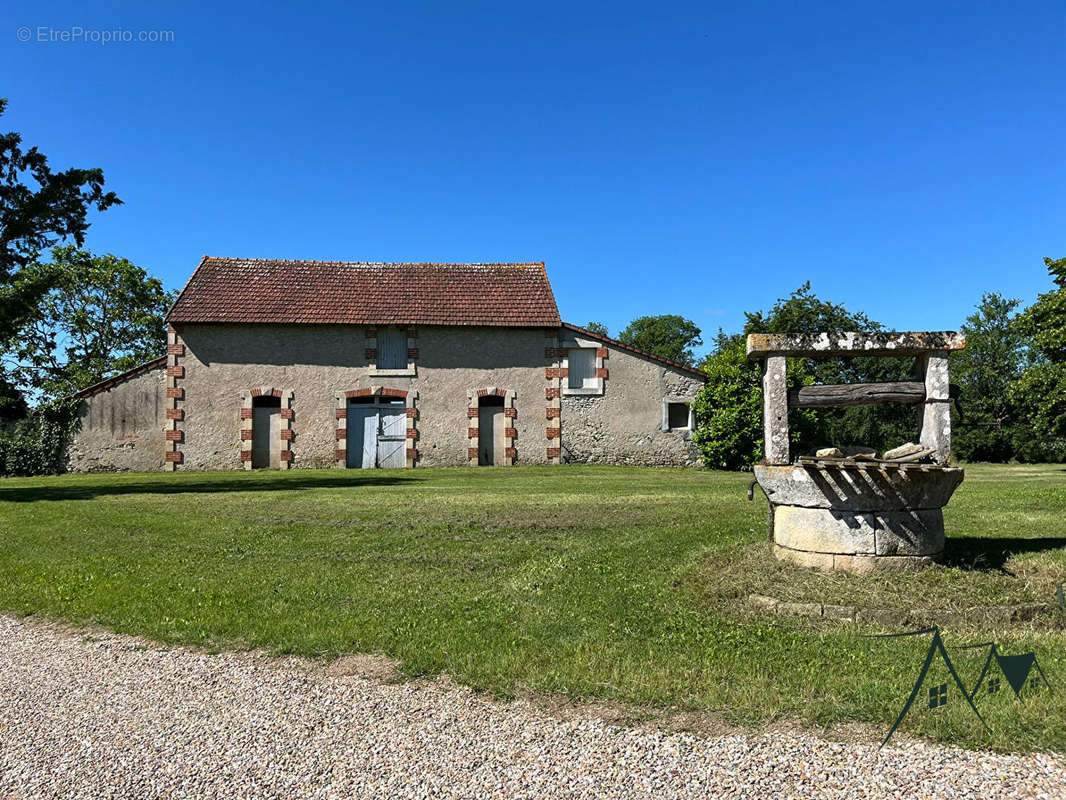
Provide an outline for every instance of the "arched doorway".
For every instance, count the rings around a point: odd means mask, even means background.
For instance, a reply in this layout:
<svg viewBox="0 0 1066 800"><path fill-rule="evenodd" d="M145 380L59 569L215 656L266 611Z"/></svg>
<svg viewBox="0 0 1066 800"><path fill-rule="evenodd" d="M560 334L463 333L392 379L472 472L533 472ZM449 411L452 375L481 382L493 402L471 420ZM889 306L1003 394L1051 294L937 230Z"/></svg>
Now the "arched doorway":
<svg viewBox="0 0 1066 800"><path fill-rule="evenodd" d="M351 468L402 468L406 466L407 424L406 404L403 398L384 396L365 396L348 398L347 410L346 467Z"/></svg>
<svg viewBox="0 0 1066 800"><path fill-rule="evenodd" d="M240 458L245 469L289 469L293 461L292 443L294 439L293 421L294 415L292 390L285 390L264 386L242 393L240 414L241 424L240 436L241 442Z"/></svg>
<svg viewBox="0 0 1066 800"><path fill-rule="evenodd" d="M517 414L514 391L493 387L488 387L468 391L468 436L469 440L468 464L472 466L492 466L513 465L517 457L516 443L517 431L515 426Z"/></svg>

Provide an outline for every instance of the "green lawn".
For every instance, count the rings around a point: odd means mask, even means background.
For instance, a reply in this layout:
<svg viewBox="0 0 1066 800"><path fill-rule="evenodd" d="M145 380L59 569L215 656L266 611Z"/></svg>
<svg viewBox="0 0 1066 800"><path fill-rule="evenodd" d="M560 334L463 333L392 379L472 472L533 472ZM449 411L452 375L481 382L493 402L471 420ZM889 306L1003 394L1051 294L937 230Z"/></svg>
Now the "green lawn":
<svg viewBox="0 0 1066 800"><path fill-rule="evenodd" d="M0 610L110 626L114 630L214 648L253 647L319 657L378 651L399 659L408 675L449 674L458 681L505 695L525 689L665 708L715 712L736 723L863 721L887 732L912 685L925 654L926 640L862 638L854 626L754 616L745 600L751 591L803 599L966 605L1054 601L1055 582L1066 580L1066 473L1062 466L974 466L947 510L949 566L897 578L825 576L775 564L765 549L765 503L746 501L747 474L596 467L95 475L0 480ZM919 701L903 730L954 743L1010 749L1066 748L1066 634L1061 620L1053 617L1014 630L946 630L947 645L994 640L1008 653L1034 649L1057 692L1036 694L1023 703L1001 696L980 706L993 730L987 734L962 702L932 712ZM966 677L974 675L974 656L954 652Z"/></svg>

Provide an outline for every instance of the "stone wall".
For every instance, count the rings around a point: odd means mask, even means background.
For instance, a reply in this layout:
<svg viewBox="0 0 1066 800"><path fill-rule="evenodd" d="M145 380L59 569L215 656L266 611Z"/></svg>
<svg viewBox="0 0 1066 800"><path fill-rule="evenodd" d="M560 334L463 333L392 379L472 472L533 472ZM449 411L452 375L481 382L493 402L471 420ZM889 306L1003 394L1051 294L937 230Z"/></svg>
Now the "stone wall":
<svg viewBox="0 0 1066 800"><path fill-rule="evenodd" d="M672 399L690 401L703 385L703 381L687 372L607 343L606 375L602 383L602 394L562 395L562 461L574 463L606 463L648 466L691 466L698 463L699 453L688 430L663 430L663 403ZM560 347L605 344L579 334L569 334L561 339Z"/></svg>
<svg viewBox="0 0 1066 800"><path fill-rule="evenodd" d="M164 456L164 368L161 366L87 397L83 403L80 431L75 437L68 451L70 469L81 472L104 471L149 471L162 469Z"/></svg>
<svg viewBox="0 0 1066 800"><path fill-rule="evenodd" d="M183 394L181 469L242 469L240 412L243 395L253 389L266 388L292 393L292 468L335 467L338 445L337 394L377 387L413 393L414 425L409 448L415 450L414 466L466 466L469 460L469 391L493 387L515 392L514 441L515 463L545 463L545 334L544 330L425 327L409 329L409 347L414 351L413 374L371 375L373 329L351 326L185 325L177 336L186 349L179 362Z"/></svg>
<svg viewBox="0 0 1066 800"><path fill-rule="evenodd" d="M347 434L341 417L348 397L373 393L405 398L408 417L407 465L412 466L465 466L476 462L476 398L479 392L506 397L507 461L516 464L587 462L661 466L694 465L699 457L688 430L663 430L664 400L691 400L703 383L694 375L605 342L577 341L570 330L445 327L408 328L409 368L375 373L376 329L357 326L187 325L171 331L166 367L127 381L89 398L85 428L72 449L72 467L77 470L190 469L194 470L241 469L249 465L253 397L265 394L282 399L283 468L323 468L343 465ZM571 396L557 387L565 382L566 346L597 347L597 393Z"/></svg>

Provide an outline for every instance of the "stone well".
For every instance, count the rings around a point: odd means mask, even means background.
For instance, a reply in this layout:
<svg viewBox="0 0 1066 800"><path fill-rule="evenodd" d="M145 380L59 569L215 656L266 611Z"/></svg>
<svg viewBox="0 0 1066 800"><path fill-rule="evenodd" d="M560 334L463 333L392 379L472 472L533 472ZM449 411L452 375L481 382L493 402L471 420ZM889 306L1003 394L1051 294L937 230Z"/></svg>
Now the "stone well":
<svg viewBox="0 0 1066 800"><path fill-rule="evenodd" d="M924 468L887 466L876 462L860 466L756 465L755 476L771 504L773 550L777 558L820 569L865 572L878 568L905 568L925 566L944 551L944 528L942 510L965 476L962 468L932 466Z"/></svg>
<svg viewBox="0 0 1066 800"><path fill-rule="evenodd" d="M754 474L770 505L770 536L775 557L805 566L862 573L881 568L914 568L928 565L944 551L943 508L964 478L964 470L951 466L948 352L965 347L965 338L956 332L868 333L760 334L748 336L748 356L762 360L765 453ZM790 458L789 408L845 406L877 403L907 403L923 405L922 426L914 458L879 459L868 455ZM786 377L787 357L850 358L859 356L916 357L922 380L891 383L788 387Z"/></svg>

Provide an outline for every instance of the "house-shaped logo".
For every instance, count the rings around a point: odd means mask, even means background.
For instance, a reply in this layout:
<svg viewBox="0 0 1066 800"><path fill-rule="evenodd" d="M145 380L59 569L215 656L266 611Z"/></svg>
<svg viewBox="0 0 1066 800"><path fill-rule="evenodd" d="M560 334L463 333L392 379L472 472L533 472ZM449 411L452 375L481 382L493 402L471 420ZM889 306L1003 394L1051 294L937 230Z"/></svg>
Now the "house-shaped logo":
<svg viewBox="0 0 1066 800"><path fill-rule="evenodd" d="M938 628L934 626L926 629L901 633L876 635L872 638L893 638L933 634L925 659L917 680L897 719L882 743L881 748L885 745L899 726L917 698L927 690L929 709L936 709L946 705L953 696L962 697L987 729L987 724L974 704L971 694L967 690L950 658L944 645ZM951 682L932 682L928 687L924 686L930 667L938 655L952 680Z"/></svg>
<svg viewBox="0 0 1066 800"><path fill-rule="evenodd" d="M981 671L970 692L971 699L975 701L995 695L1009 687L1019 700L1023 699L1023 692L1030 693L1041 688L1052 689L1034 653L1030 652L1016 655L1002 655L993 641L962 647L956 649L970 649L987 648L987 655Z"/></svg>

